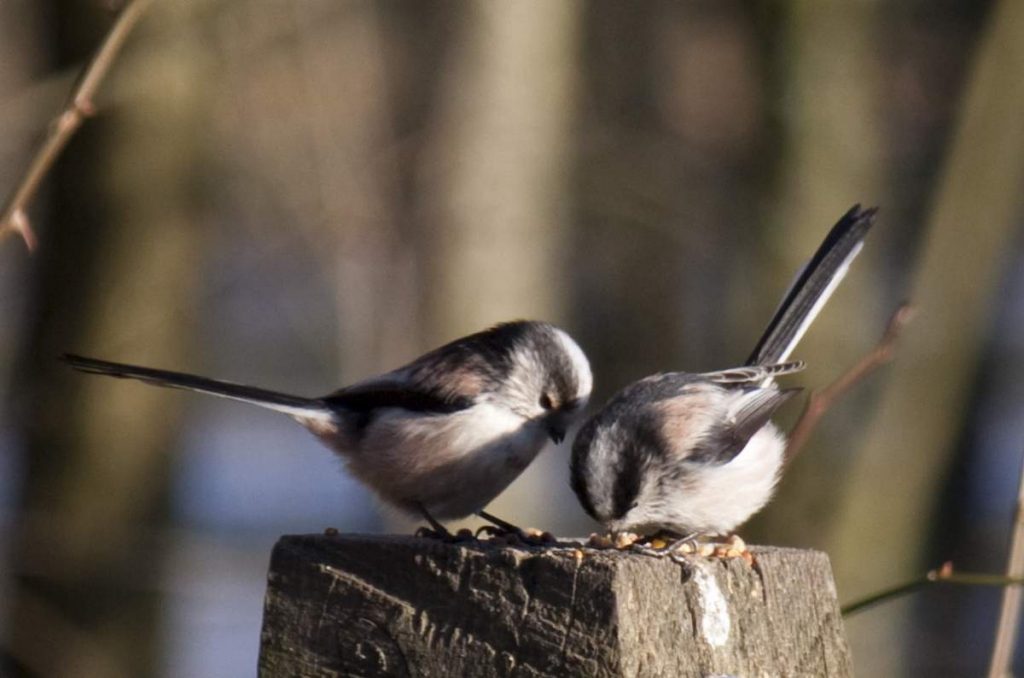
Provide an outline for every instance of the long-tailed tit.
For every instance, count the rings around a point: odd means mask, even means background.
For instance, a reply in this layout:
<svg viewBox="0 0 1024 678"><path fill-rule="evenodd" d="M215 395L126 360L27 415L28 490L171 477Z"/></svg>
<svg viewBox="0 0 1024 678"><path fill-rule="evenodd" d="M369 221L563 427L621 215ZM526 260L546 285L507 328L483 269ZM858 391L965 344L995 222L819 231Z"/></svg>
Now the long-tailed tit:
<svg viewBox="0 0 1024 678"><path fill-rule="evenodd" d="M763 507L771 498L784 462L786 439L769 420L775 411L800 389L779 389L773 378L802 370L803 362L784 362L848 270L872 224L875 209L862 210L858 204L837 222L783 299L770 323L744 367L700 374L678 372L653 375L624 388L581 428L572 449L571 484L586 512L614 532L627 531L648 534L664 530L680 535L728 533Z"/></svg>
<svg viewBox="0 0 1024 678"><path fill-rule="evenodd" d="M517 320L451 342L398 369L317 398L307 398L186 374L66 355L65 360L81 371L140 380L154 385L186 389L246 402L290 415L346 461L348 469L387 502L403 511L425 517L436 529L443 531L437 521L477 514L504 527L512 527L482 510L534 460L549 438L557 444L585 405L593 385L588 360L576 342L563 330L543 322Z"/></svg>

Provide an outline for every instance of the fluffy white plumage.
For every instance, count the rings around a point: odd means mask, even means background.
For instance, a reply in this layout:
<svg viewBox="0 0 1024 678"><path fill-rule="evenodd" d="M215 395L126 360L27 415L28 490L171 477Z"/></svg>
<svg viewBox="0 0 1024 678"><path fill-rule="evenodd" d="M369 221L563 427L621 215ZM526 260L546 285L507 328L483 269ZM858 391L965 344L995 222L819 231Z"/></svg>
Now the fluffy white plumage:
<svg viewBox="0 0 1024 678"><path fill-rule="evenodd" d="M642 490L636 506L619 519L608 522L608 528L614 531L626 530L648 534L662 530L679 531L683 525L688 533L724 534L732 531L761 509L770 501L779 478L786 446L785 437L774 424L768 423L756 433L734 459L720 466L695 465L686 484L686 501L671 501L653 488Z"/></svg>

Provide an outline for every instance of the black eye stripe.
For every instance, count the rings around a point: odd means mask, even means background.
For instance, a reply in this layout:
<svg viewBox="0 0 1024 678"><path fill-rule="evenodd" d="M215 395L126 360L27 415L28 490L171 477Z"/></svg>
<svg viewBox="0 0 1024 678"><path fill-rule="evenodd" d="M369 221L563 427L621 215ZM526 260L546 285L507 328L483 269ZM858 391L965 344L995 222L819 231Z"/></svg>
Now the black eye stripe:
<svg viewBox="0 0 1024 678"><path fill-rule="evenodd" d="M621 442L616 462L615 479L612 496L614 519L622 518L638 504L642 478L650 474L652 465L656 465L664 454L658 435L657 428L650 422L633 427L629 437Z"/></svg>
<svg viewBox="0 0 1024 678"><path fill-rule="evenodd" d="M592 420L583 426L574 442L570 464L570 486L578 498L585 512L594 519L599 521L603 518L597 513L587 480L590 474L589 467L593 436L596 426L596 421Z"/></svg>
<svg viewBox="0 0 1024 678"><path fill-rule="evenodd" d="M619 458L620 462L616 471L612 498L614 518L618 519L624 517L628 511L636 505L639 493L641 477L640 473L639 454L624 449Z"/></svg>

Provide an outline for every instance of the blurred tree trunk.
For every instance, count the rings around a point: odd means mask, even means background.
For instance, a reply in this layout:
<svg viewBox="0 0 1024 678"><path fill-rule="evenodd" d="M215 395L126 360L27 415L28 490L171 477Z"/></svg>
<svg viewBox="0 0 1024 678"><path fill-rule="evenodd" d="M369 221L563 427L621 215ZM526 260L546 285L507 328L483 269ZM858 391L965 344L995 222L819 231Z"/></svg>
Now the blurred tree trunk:
<svg viewBox="0 0 1024 678"><path fill-rule="evenodd" d="M96 101L100 116L88 122L54 170L51 214L36 263L38 286L33 290L17 391L26 395L18 405L27 460L21 515L14 547L14 568L19 575L12 603L10 651L20 669L44 675L79 676L154 675L160 654L158 585L161 561L154 537L166 517L171 463L168 452L177 435L177 408L169 408L167 392L81 375L56 362L62 351L73 351L156 365L181 365L193 332L189 320L166 321L169 313L189 306L201 252L197 215L181 210L192 201L192 181L197 165L196 91L202 81L181 4L155 3L103 90L130 92L124 106L110 112L109 100ZM60 27L53 41L61 61L80 62L97 44L110 19L92 3L54 2L51 12ZM148 27L164 28L160 45L147 44Z"/></svg>
<svg viewBox="0 0 1024 678"><path fill-rule="evenodd" d="M615 2L588 2L585 51L587 106L581 110L577 195L579 226L574 243L577 296L593 362L601 365L598 400L637 378L666 369L698 370L719 368L741 359L719 296L707 285L726 286L728 266L734 265L740 238L758 218L756 174L749 169L762 154L762 92L756 73L756 36L740 3L649 3L633 6Z"/></svg>
<svg viewBox="0 0 1024 678"><path fill-rule="evenodd" d="M48 58L47 47L42 38L46 33L42 8L37 4L2 2L0 6L0 44L4 45L0 65L0 191L0 200L7 199L7 194L21 179L35 146L36 138L45 132L47 123L46 112L56 111L64 99L54 96L54 90L64 85L58 77L50 78L41 86L38 81ZM31 257L27 255L24 241L17 237L4 237L0 249L0 269L4 274L4 282L13 288L21 284L31 266ZM10 321L0 325L0 355L13 356L16 350L18 323ZM0 317L9 318L23 312L24 300L17 295L9 293L0 296ZM13 361L0 361L0 383L8 384ZM0 617L4 606L0 604Z"/></svg>
<svg viewBox="0 0 1024 678"><path fill-rule="evenodd" d="M433 206L436 249L431 253L433 283L428 302L437 320L430 332L433 343L504 320L519 317L552 317L562 312L566 291L563 277L558 274L562 258L567 214L564 202L569 161L569 136L575 103L576 73L575 51L579 4L536 1L509 5L476 1L467 3L460 34L450 50L437 111L431 160L434 166L421 168L436 191L437 204Z"/></svg>
<svg viewBox="0 0 1024 678"><path fill-rule="evenodd" d="M425 308L433 324L427 327L428 344L435 344L507 319L530 318L561 320L570 284L565 273L568 178L570 167L570 137L577 87L577 40L580 6L577 2L544 2L494 3L476 0L462 5L461 26L448 53L435 114L429 166L419 166L424 182L417 188L426 198L426 229ZM543 514L544 506L521 499L531 482L527 480L493 506L497 514L512 503L518 504L514 520L528 522ZM543 479L544 460L538 460L533 476ZM544 494L564 487L533 489Z"/></svg>
<svg viewBox="0 0 1024 678"><path fill-rule="evenodd" d="M0 139L0 194L10 190L19 180L31 157L33 135L45 132L45 120L33 115L36 96L28 95L33 80L41 70L46 56L42 37L45 33L39 5L35 4L0 2L0 44L5 45L0 63L0 127L4 132ZM13 584L9 559L9 533L4 529L14 524L5 522L0 529L0 675L7 675L10 618ZM9 289L24 283L32 263L21 240L7 237L0 246L0 269L5 272ZM0 316L6 320L0 327L0 354L14 357L18 340L16 316L23 313L24 301L11 293L0 297ZM15 364L13 359L0 362L0 381L5 387L4 410L0 415L0 422L9 429L15 424L10 409L11 380ZM17 478L0 478L0 492L13 501L16 495L6 495L17 487ZM0 451L0 459L8 469L17 469L16 465L1 457L14 454L14 449ZM60 104L53 101L53 111Z"/></svg>
<svg viewBox="0 0 1024 678"><path fill-rule="evenodd" d="M416 312L415 250L406 245L398 216L403 208L399 198L400 168L395 151L393 98L387 77L389 51L401 50L403 46L388 46L383 32L386 8L376 3L348 3L325 25L317 20L327 6L318 3L293 6L298 30L299 86L307 119L317 180L316 193L321 215L311 224L295 225L308 231L313 242L329 242L335 261L325 262L325 269L335 277L340 371L344 382L360 379L395 366L421 350ZM413 36L403 33L402 39L413 40Z"/></svg>
<svg viewBox="0 0 1024 678"><path fill-rule="evenodd" d="M754 285L765 313L747 315L759 318L749 335L757 337L790 282L813 253L836 220L855 202L866 206L885 203L882 123L878 103L883 63L877 36L881 12L880 3L852 3L835 0L817 2L798 0L790 4L780 27L783 52L776 55L786 112L781 150L778 211L764 237L764 251L755 260L765 283ZM826 418L808 448L786 472L777 501L754 523L752 532L782 543L817 544L826 538L829 516L835 513L835 494L843 478L842 469L852 461L858 428L841 429L840 422L858 420L858 416ZM791 357L809 364L797 383L811 389L827 384L875 343L885 326L877 276L872 275L886 228L884 222L869 236L868 243L844 281ZM841 403L843 408L862 408L866 403L859 393Z"/></svg>
<svg viewBox="0 0 1024 678"><path fill-rule="evenodd" d="M750 11L742 2L666 3L652 20L656 59L649 69L661 78L652 88L662 140L672 142L671 166L655 165L655 176L643 178L651 184L658 181L669 213L655 217L658 229L675 234L674 260L662 275L665 291L653 293L640 321L649 328L651 344L666 352L646 373L674 369L697 372L728 367L744 360L755 340L747 325L755 295L746 275L756 233L767 220L759 200L762 189L760 170L771 155L774 140L766 132L765 88L758 59L758 38ZM657 257L664 248L664 242L652 241L650 257ZM742 299L739 309L723 308L723 299ZM741 277L739 294L724 293ZM649 256L638 261L638 269L649 265Z"/></svg>
<svg viewBox="0 0 1024 678"><path fill-rule="evenodd" d="M933 530L943 529L934 524L942 489L950 473L983 343L1019 230L1024 180L1024 25L1024 3L1007 0L995 4L980 42L960 112L959 123L936 194L909 295L921 312L908 330L863 449L857 454L846 479L848 500L830 546L843 599L851 599L919 574L926 568L923 547ZM886 633L885 646L895 647L891 624L879 624L874 615L869 624L876 637Z"/></svg>

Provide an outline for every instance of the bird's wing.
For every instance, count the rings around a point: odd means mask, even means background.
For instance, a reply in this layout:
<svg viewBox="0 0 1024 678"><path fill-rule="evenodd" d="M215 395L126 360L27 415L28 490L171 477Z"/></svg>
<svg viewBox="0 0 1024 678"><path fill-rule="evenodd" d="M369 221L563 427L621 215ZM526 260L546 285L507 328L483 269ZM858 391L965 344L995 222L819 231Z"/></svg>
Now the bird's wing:
<svg viewBox="0 0 1024 678"><path fill-rule="evenodd" d="M806 364L802 361L792 361L784 363L769 365L754 365L729 369L701 374L703 378L721 385L738 385L759 383L768 378L802 371Z"/></svg>
<svg viewBox="0 0 1024 678"><path fill-rule="evenodd" d="M400 408L418 412L449 413L471 407L480 395L498 388L506 379L513 366L512 347L524 336L543 324L529 321L519 321L498 325L485 331L463 337L427 353L401 368L342 389L324 398L329 405L366 412L385 407Z"/></svg>
<svg viewBox="0 0 1024 678"><path fill-rule="evenodd" d="M454 385L454 381L441 383L437 380L414 379L409 375L398 372L383 375L346 387L321 399L332 409L343 409L366 415L382 408L398 408L413 412L442 414L454 412L472 407L476 393L471 391L459 392Z"/></svg>
<svg viewBox="0 0 1024 678"><path fill-rule="evenodd" d="M696 462L724 464L735 458L746 446L752 437L768 423L772 415L787 401L802 389L753 388L746 391L730 408L725 418L712 424L692 449L686 459Z"/></svg>

